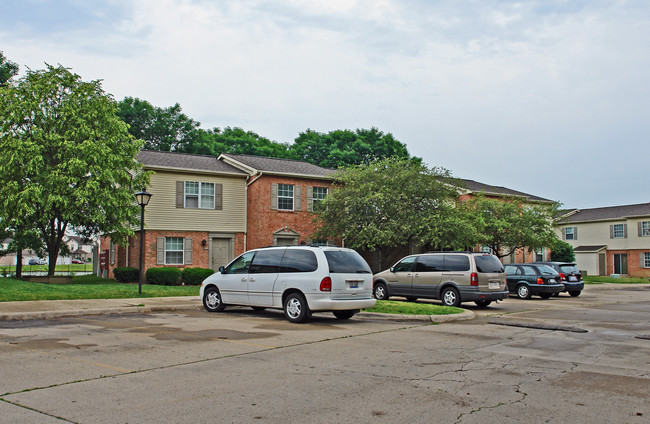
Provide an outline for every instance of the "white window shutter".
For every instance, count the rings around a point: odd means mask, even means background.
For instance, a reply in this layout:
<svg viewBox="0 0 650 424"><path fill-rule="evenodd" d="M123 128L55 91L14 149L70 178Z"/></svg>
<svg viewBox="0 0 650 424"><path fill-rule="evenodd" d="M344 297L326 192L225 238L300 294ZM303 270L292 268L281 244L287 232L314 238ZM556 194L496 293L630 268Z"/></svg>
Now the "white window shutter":
<svg viewBox="0 0 650 424"><path fill-rule="evenodd" d="M307 186L306 205L306 210L311 212L312 210L313 212L313 187L311 186Z"/></svg>
<svg viewBox="0 0 650 424"><path fill-rule="evenodd" d="M157 240L157 264L164 264L165 260L164 255L165 257L165 238L163 237L158 237Z"/></svg>
<svg viewBox="0 0 650 424"><path fill-rule="evenodd" d="M184 264L189 265L193 264L193 257L192 252L193 254L193 243L191 238L185 238L184 241Z"/></svg>
<svg viewBox="0 0 650 424"><path fill-rule="evenodd" d="M302 209L302 186L298 185L294 185L294 210L297 211L301 211Z"/></svg>
<svg viewBox="0 0 650 424"><path fill-rule="evenodd" d="M184 208L184 181L176 181L176 208Z"/></svg>
<svg viewBox="0 0 650 424"><path fill-rule="evenodd" d="M278 185L277 183L273 183L272 185L271 183L271 210L277 210L278 208Z"/></svg>

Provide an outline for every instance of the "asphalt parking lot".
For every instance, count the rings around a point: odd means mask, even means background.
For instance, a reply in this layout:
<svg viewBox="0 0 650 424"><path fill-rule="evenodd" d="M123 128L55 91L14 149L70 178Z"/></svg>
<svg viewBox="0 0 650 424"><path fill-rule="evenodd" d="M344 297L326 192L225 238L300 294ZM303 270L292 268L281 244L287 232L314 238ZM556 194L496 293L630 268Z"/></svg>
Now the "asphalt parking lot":
<svg viewBox="0 0 650 424"><path fill-rule="evenodd" d="M86 316L41 320L0 322L0 422L59 423L237 422L324 422L556 423L645 423L650 421L650 285L590 285L578 299L567 296L545 300L508 299L486 309L465 305L477 315L473 320L437 324L421 321L395 321L361 317L339 322L329 314L316 314L311 323L300 325L288 323L279 311L254 312L245 308L232 308L216 315L197 310L156 313Z"/></svg>

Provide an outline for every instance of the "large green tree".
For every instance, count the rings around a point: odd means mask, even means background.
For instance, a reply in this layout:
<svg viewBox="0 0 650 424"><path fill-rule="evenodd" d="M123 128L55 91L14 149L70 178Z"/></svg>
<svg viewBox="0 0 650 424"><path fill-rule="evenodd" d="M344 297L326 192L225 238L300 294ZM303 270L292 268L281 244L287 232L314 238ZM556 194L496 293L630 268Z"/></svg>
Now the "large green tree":
<svg viewBox="0 0 650 424"><path fill-rule="evenodd" d="M480 194L461 204L460 208L463 212L464 216L469 220L468 225L475 229L477 235L476 244L489 247L495 255L501 258L509 255L518 249L526 249L530 251L553 246L557 240L552 224L552 218L557 205L546 203L529 203L518 197L490 198Z"/></svg>
<svg viewBox="0 0 650 424"><path fill-rule="evenodd" d="M343 238L347 247L379 251L379 266L383 268L394 249L412 243L450 248L465 247L467 234L454 230L463 226L455 204L456 192L455 188L456 183L448 171L442 168L432 168L405 158L400 159L388 158L367 164L350 167L337 173L333 188L315 212L315 218L318 228L315 238Z"/></svg>
<svg viewBox="0 0 650 424"><path fill-rule="evenodd" d="M49 275L53 275L57 257L62 249L62 240L67 230L73 230L83 237L91 237L99 233L109 233L119 240L134 232L130 228L138 223L139 209L132 194L148 184L148 174L141 171L141 166L135 159L143 143L128 133L126 124L117 117L117 103L104 92L99 81L83 82L81 77L61 66L55 67L48 65L45 70L28 71L26 76L0 89L0 218L9 227L36 231L49 256Z"/></svg>
<svg viewBox="0 0 650 424"><path fill-rule="evenodd" d="M10 79L18 74L19 66L15 62L9 61L0 50L0 87L4 86Z"/></svg>
<svg viewBox="0 0 650 424"><path fill-rule="evenodd" d="M395 139L391 133L384 133L374 127L370 129L344 130L337 130L326 133L320 133L309 129L299 134L290 149L296 158L305 161L324 167L335 168L340 168L351 165L366 164L385 158L406 158L411 159L405 144ZM420 158L412 158L417 162L421 162Z"/></svg>
<svg viewBox="0 0 650 424"><path fill-rule="evenodd" d="M247 131L237 127L227 127L223 129L217 128L210 130L204 130L200 129L196 131L195 136L190 143L183 147L182 151L189 153L214 155L217 156L222 153L239 154L246 154L279 158L294 158L288 145L276 142L263 137L252 131Z"/></svg>
<svg viewBox="0 0 650 424"><path fill-rule="evenodd" d="M118 116L129 125L129 132L136 138L145 141L144 149L164 151L186 151L197 133L200 123L190 118L182 112L181 106L177 103L172 106L164 108L154 106L147 101L136 98L127 97L118 103Z"/></svg>

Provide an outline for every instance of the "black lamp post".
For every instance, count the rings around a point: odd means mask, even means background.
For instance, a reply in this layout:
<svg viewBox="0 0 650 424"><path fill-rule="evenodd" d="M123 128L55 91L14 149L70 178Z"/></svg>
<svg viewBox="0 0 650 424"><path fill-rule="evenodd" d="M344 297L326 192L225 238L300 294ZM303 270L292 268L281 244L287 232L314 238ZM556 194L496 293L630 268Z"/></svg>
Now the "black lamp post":
<svg viewBox="0 0 650 424"><path fill-rule="evenodd" d="M141 208L141 215L140 238L140 253L139 276L139 295L143 294L142 293L143 267L144 269L144 207L148 204L152 194L148 193L144 188L142 191L135 194L136 199Z"/></svg>

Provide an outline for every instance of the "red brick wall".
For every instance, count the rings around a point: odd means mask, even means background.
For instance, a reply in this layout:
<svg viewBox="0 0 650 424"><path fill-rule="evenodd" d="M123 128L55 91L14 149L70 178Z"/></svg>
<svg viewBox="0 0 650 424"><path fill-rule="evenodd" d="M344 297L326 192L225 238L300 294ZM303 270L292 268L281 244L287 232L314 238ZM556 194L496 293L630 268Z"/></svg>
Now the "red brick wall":
<svg viewBox="0 0 650 424"><path fill-rule="evenodd" d="M607 250L606 253L607 271L607 275L614 273L614 254L627 254L627 260L628 272L627 276L632 277L650 277L650 268L643 268L643 265L640 260L640 254L648 251L646 250Z"/></svg>
<svg viewBox="0 0 650 424"><path fill-rule="evenodd" d="M331 187L330 181L303 179L287 177L263 176L251 184L248 189L248 215L247 219L248 229L246 250L273 245L273 233L286 227L299 234L298 244L311 239L315 228L311 220L311 212L306 211L307 203L307 186L326 187ZM271 210L271 187L273 183L300 185L302 189L302 211L287 211Z"/></svg>

